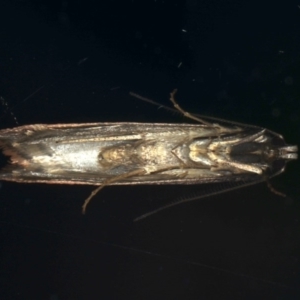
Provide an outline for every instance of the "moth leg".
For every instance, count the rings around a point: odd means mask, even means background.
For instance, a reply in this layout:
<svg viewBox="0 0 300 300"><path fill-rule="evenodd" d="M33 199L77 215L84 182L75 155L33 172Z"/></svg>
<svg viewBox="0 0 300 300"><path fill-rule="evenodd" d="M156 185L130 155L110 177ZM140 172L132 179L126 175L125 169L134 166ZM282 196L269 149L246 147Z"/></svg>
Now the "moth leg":
<svg viewBox="0 0 300 300"><path fill-rule="evenodd" d="M94 190L92 191L89 197L85 199L84 203L82 206L82 213L85 214L87 206L94 196L102 189L106 186L114 182L116 182L124 179L127 178L140 175L144 175L146 172L147 171L143 169L139 169L126 173L122 174L118 176L113 177L106 180L98 187Z"/></svg>
<svg viewBox="0 0 300 300"><path fill-rule="evenodd" d="M283 193L274 188L270 182L268 177L266 176L265 175L265 179L268 187L270 191L276 195L281 197L286 198L286 194Z"/></svg>
<svg viewBox="0 0 300 300"><path fill-rule="evenodd" d="M180 112L186 117L203 124L211 127L215 127L219 128L220 126L216 124L213 124L197 117L190 113L182 109L176 101L175 98L175 94L177 93L177 89L174 89L170 94L170 100L172 103L175 109L176 109Z"/></svg>
<svg viewBox="0 0 300 300"><path fill-rule="evenodd" d="M185 168L185 169L180 166L174 166L172 167L167 167L163 169L159 169L151 172L150 174L161 173L166 172L172 170L176 170L181 171L177 174L172 174L172 179L174 176L178 179L181 179L186 177L189 173L186 169L190 169L189 168ZM167 173L166 175L168 175Z"/></svg>
<svg viewBox="0 0 300 300"><path fill-rule="evenodd" d="M185 171L185 172L177 174L176 177L180 179L181 179L185 178L188 174L188 171Z"/></svg>

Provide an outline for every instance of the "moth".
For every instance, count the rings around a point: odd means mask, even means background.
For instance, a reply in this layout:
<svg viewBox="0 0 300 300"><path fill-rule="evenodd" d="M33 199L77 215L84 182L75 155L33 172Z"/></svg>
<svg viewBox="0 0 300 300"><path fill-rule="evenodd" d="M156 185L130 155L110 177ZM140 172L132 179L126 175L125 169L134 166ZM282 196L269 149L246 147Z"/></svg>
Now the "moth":
<svg viewBox="0 0 300 300"><path fill-rule="evenodd" d="M297 159L297 146L287 145L281 135L260 127L204 117L199 118L183 110L177 103L174 97L176 90L171 93L170 99L176 109L200 124L142 123L94 123L72 124L41 124L21 126L9 129L0 130L0 148L5 156L9 158L9 163L0 172L0 180L31 183L66 184L81 184L98 186L84 202L82 209L85 214L87 205L95 194L108 185L136 185L145 184L149 185L170 184L200 184L230 182L238 186L252 184L274 176L283 172L288 161ZM139 218L143 218L153 213L171 206L167 205L153 212L148 213ZM142 98L137 95L131 95Z"/></svg>

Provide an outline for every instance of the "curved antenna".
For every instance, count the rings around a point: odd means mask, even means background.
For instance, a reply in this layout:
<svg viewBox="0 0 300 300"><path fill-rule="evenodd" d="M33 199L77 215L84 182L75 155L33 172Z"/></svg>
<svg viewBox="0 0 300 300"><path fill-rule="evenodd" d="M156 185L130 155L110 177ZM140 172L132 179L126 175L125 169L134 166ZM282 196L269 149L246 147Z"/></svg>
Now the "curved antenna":
<svg viewBox="0 0 300 300"><path fill-rule="evenodd" d="M195 196L176 201L165 205L158 208L152 211L146 213L134 219L133 222L141 221L142 220L157 213L175 206L194 201L202 199L207 197L219 195L219 194L227 192L232 191L245 187L253 185L264 181L264 178L257 178L257 180L254 180L250 182L242 182L237 183L237 186L220 189L220 190L212 192L202 195Z"/></svg>

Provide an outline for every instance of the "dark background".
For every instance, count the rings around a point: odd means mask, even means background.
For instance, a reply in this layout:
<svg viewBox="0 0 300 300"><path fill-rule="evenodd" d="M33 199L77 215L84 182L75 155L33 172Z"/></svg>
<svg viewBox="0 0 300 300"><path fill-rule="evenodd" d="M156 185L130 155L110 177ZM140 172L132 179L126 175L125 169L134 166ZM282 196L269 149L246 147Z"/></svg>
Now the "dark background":
<svg viewBox="0 0 300 300"><path fill-rule="evenodd" d="M296 1L249 1L226 0L180 1L176 0L70 1L2 1L0 3L0 94L6 102L1 104L0 129L18 125L37 123L65 123L121 121L160 122L184 122L183 118L129 97L129 91L133 91L167 105L170 90L179 88L178 101L188 111L261 126L281 133L290 144L299 144L300 112L300 10ZM291 162L284 174L272 180L274 187L288 194L289 198L282 198L273 194L262 184L172 208L137 223L131 222L134 218L166 202L197 194L200 186L182 187L107 187L91 203L85 216L80 211L83 201L91 191L92 187L25 184L1 182L0 197L1 260L0 299L281 299L300 299L300 269L299 264L300 216L299 162Z"/></svg>

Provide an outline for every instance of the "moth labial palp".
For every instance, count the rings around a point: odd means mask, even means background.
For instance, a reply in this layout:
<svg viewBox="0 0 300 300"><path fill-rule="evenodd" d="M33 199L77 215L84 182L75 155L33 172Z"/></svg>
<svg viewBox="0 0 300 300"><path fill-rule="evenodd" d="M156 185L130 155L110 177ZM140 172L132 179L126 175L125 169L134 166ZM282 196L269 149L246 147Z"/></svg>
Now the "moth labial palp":
<svg viewBox="0 0 300 300"><path fill-rule="evenodd" d="M85 201L82 208L84 214L89 201L106 185L169 184L201 184L227 182L234 183L236 187L255 183L263 180L264 176L272 177L283 172L287 161L297 159L297 146L288 146L280 135L271 131L255 126L226 121L195 116L185 112L176 102L174 98L175 90L171 95L171 101L175 108L200 124L142 123L125 122L121 123L103 123L57 124L51 125L47 124L27 125L9 129L0 130L0 147L4 155L10 158L10 163L0 171L0 180L20 182L36 182L52 184L82 184L98 186ZM136 98L146 99L133 93ZM201 196L206 198L212 192Z"/></svg>

